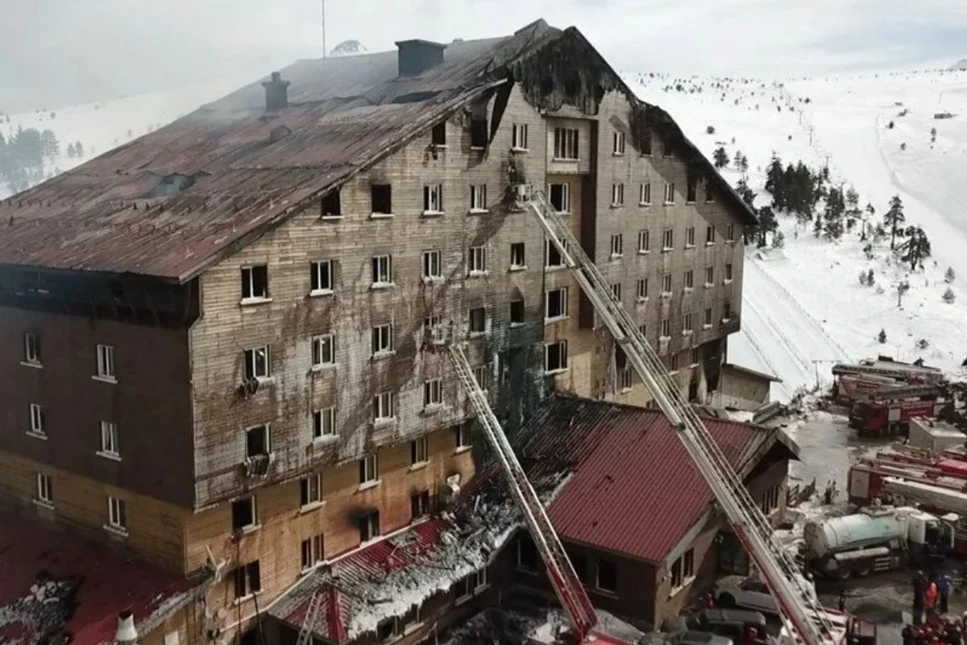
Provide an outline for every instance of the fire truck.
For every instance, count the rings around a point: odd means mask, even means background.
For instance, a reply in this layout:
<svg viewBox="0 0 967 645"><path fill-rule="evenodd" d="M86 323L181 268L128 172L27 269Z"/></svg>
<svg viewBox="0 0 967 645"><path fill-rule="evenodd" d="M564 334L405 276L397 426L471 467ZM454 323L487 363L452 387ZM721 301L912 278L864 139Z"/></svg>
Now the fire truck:
<svg viewBox="0 0 967 645"><path fill-rule="evenodd" d="M849 427L856 429L861 436L874 437L882 437L908 433L910 420L917 418L932 418L937 416L947 403L943 401L909 399L880 401L874 400L856 402L851 408L849 416Z"/></svg>

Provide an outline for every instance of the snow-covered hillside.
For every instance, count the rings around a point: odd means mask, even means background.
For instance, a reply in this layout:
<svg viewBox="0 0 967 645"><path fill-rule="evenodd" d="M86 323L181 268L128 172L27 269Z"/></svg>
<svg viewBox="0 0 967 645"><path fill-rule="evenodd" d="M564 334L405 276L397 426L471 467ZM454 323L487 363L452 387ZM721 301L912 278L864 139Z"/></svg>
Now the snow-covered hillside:
<svg viewBox="0 0 967 645"><path fill-rule="evenodd" d="M141 136L190 112L205 103L215 100L251 80L251 78L227 80L200 85L189 86L167 91L121 98L112 101L16 114L0 115L0 133L9 141L19 129L33 128L39 131L52 130L60 144L60 154L52 159L44 159L43 175L48 177L68 169L124 143ZM82 143L83 154L79 156L68 156L68 145ZM10 192L4 182L0 180L0 199L9 196Z"/></svg>
<svg viewBox="0 0 967 645"><path fill-rule="evenodd" d="M786 163L801 161L816 170L829 163L831 185L853 187L859 193L860 205L873 204L879 222L894 194L902 198L907 224L922 227L931 240L932 256L915 273L891 256L888 241L873 245L873 260L867 260L857 228L836 243L816 238L810 225L800 227L793 216L778 215L786 245L781 249L749 247L744 292L742 332L730 345L730 359L752 368L773 373L783 379L773 395L785 399L798 388L830 380L830 362L886 354L904 360L919 358L958 374L967 355L967 335L962 331L967 315L967 215L962 211L959 189L967 178L967 74L959 72L915 72L865 77L799 81L777 84L748 79L675 78L630 73L627 78L642 99L667 109L708 158L722 145L732 159L739 150L749 159L748 184L757 194L756 207L770 204L772 198L764 189L767 168L774 152ZM860 285L859 273L874 269L875 286ZM743 175L732 164L722 172L735 185ZM903 280L911 285L899 308L896 285ZM951 304L942 299L948 285L957 297ZM949 266L956 276L950 286L943 279ZM935 113L952 113L954 118L934 119ZM937 128L936 143L931 143L931 128ZM886 342L881 344L876 337L885 330Z"/></svg>

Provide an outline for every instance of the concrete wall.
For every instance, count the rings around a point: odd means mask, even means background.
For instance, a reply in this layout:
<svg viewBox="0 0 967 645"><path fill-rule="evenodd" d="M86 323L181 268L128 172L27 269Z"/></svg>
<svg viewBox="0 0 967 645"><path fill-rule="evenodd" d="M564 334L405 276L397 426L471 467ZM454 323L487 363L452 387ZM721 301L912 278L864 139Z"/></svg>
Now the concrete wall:
<svg viewBox="0 0 967 645"><path fill-rule="evenodd" d="M723 408L729 407L747 411L753 411L770 401L771 380L745 371L736 369L727 363L722 368L722 375L719 389L712 395L711 406Z"/></svg>

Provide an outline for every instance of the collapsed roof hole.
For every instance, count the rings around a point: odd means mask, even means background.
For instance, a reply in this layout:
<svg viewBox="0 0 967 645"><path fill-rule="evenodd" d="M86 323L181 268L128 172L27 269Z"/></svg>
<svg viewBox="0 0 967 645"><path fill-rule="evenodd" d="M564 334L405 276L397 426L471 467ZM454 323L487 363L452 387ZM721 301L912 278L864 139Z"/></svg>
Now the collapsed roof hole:
<svg viewBox="0 0 967 645"><path fill-rule="evenodd" d="M275 143L285 138L291 134L291 129L284 125L279 125L271 130L269 137L270 143Z"/></svg>
<svg viewBox="0 0 967 645"><path fill-rule="evenodd" d="M199 179L207 175L207 173L201 173L189 174L173 173L162 177L158 184L141 197L146 199L164 197L172 197L177 195L192 187Z"/></svg>

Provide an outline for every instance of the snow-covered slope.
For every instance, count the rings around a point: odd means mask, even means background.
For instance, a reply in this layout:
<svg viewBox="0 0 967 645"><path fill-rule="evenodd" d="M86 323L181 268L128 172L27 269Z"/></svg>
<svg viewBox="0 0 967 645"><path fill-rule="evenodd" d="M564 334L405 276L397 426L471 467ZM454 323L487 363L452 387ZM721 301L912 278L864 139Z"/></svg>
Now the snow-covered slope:
<svg viewBox="0 0 967 645"><path fill-rule="evenodd" d="M244 84L251 78L227 80L200 85L189 86L167 91L126 97L106 102L80 105L63 108L0 116L0 132L8 139L20 128L34 128L40 131L48 129L54 132L60 144L60 155L52 160L45 160L44 174L49 176L68 169L124 143L141 136L186 114L206 103L216 99ZM68 144L82 143L84 153L81 157L71 157L67 155ZM0 199L9 196L7 186L0 180Z"/></svg>
<svg viewBox="0 0 967 645"><path fill-rule="evenodd" d="M784 399L798 388L830 380L830 362L887 353L905 361L921 356L930 363L956 373L967 356L967 336L961 330L967 318L967 216L960 204L960 189L967 177L967 74L956 72L921 72L772 84L750 79L673 78L634 74L626 76L641 98L667 109L708 157L722 144L732 159L739 150L749 159L749 185L758 195L756 206L769 205L772 197L764 191L765 171L774 152L786 163L801 161L816 169L828 163L833 185L853 186L859 193L861 206L872 202L879 220L895 193L903 199L907 223L923 227L930 239L934 255L914 274L891 258L889 243L874 245L874 259L866 260L857 230L835 243L815 238L810 227L799 228L791 215L778 217L786 242L784 249L748 250L741 337L730 343L730 360L775 374L784 380L773 395ZM958 298L952 303L943 302L944 271L952 266L957 276L950 286ZM873 268L877 284L869 288L858 283L859 271ZM908 279L911 288L899 309L895 284ZM734 185L742 176L730 166L723 172ZM934 113L953 112L952 119L934 119ZM875 339L882 328L886 334L886 344ZM931 145L931 131L936 126L937 142Z"/></svg>

